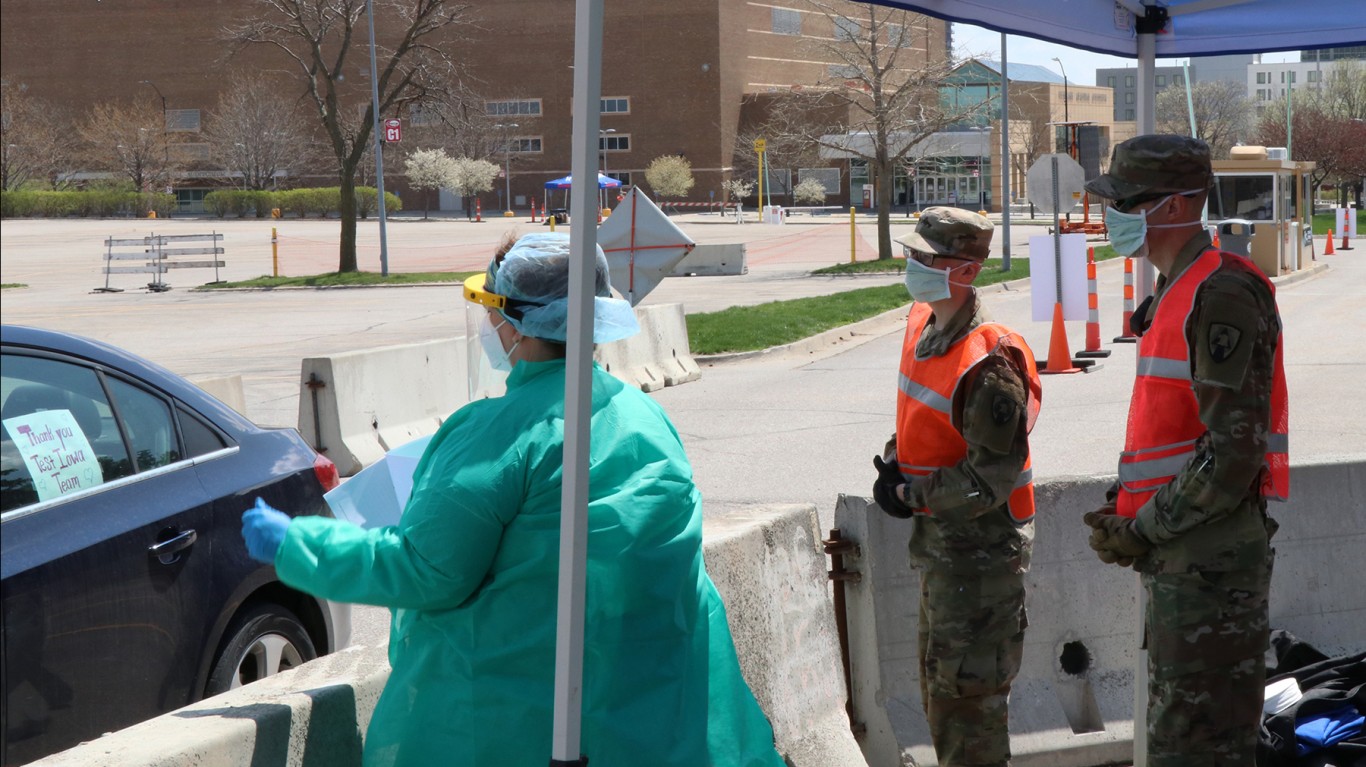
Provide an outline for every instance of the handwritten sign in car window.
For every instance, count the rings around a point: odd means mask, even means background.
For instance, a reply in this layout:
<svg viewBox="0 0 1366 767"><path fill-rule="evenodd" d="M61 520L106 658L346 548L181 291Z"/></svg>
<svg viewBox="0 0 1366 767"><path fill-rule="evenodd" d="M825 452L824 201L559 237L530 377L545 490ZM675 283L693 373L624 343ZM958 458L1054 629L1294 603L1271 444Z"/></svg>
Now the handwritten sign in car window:
<svg viewBox="0 0 1366 767"><path fill-rule="evenodd" d="M40 411L3 420L3 427L13 441L30 473L39 500L44 501L99 485L104 481L101 467L85 434L68 409Z"/></svg>

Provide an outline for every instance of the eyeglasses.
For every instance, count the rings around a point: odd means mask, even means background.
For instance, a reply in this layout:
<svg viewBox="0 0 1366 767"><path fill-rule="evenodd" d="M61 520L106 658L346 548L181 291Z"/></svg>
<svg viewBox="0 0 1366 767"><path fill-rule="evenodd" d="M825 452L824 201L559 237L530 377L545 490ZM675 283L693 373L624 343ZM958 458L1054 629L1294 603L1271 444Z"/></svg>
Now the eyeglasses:
<svg viewBox="0 0 1366 767"><path fill-rule="evenodd" d="M1173 195L1173 193L1165 193L1142 195L1114 201L1113 208L1120 213L1129 213L1136 207L1151 201L1164 199L1170 196L1175 196L1191 198L1200 193L1198 192L1190 192L1188 193L1180 193Z"/></svg>
<svg viewBox="0 0 1366 767"><path fill-rule="evenodd" d="M957 256L943 255L926 252L903 246L904 248L906 257L914 260L928 267L932 267L934 259L948 259L964 261L972 261L972 259Z"/></svg>

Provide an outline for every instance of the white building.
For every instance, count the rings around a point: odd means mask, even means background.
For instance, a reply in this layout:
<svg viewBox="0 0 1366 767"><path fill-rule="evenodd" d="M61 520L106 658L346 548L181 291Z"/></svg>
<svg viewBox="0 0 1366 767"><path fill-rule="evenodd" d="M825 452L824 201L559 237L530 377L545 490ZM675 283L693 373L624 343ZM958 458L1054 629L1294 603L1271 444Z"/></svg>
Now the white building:
<svg viewBox="0 0 1366 767"><path fill-rule="evenodd" d="M1247 66L1247 85L1249 97L1260 112L1269 103L1284 100L1289 89L1301 92L1318 89L1330 78L1337 61L1309 62L1255 63Z"/></svg>

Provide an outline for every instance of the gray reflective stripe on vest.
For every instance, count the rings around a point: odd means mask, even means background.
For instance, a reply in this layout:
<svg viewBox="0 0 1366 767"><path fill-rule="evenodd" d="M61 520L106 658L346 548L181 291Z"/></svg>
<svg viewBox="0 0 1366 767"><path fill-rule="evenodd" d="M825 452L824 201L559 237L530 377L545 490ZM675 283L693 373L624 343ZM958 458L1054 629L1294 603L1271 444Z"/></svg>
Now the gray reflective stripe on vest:
<svg viewBox="0 0 1366 767"><path fill-rule="evenodd" d="M1194 446L1198 440L1195 439L1178 442L1131 451L1126 451L1121 454L1122 458L1128 456L1139 456L1150 453L1170 451L1179 448L1188 448Z"/></svg>
<svg viewBox="0 0 1366 767"><path fill-rule="evenodd" d="M1288 454L1288 434L1284 433L1272 433L1268 439L1268 445L1267 452Z"/></svg>
<svg viewBox="0 0 1366 767"><path fill-rule="evenodd" d="M1137 362L1136 375L1190 381L1191 377L1190 365L1188 360L1179 360L1157 357L1140 357Z"/></svg>
<svg viewBox="0 0 1366 767"><path fill-rule="evenodd" d="M1118 471L1118 477L1121 484L1126 485L1134 482L1145 481L1175 476L1186 464L1195 451L1192 449L1188 451L1169 456L1131 462L1121 461Z"/></svg>
<svg viewBox="0 0 1366 767"><path fill-rule="evenodd" d="M924 405L951 417L951 400L924 386L912 381L904 374L899 374L898 386L902 393Z"/></svg>
<svg viewBox="0 0 1366 767"><path fill-rule="evenodd" d="M1012 489L1017 489L1031 483L1033 475L1032 469L1024 469L1020 474L1015 483Z"/></svg>

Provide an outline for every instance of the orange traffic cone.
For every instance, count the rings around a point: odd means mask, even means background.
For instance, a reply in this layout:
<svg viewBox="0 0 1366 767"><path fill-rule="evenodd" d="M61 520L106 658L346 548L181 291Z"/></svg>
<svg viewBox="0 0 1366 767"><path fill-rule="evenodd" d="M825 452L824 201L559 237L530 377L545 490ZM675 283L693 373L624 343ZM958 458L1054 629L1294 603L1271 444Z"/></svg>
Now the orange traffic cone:
<svg viewBox="0 0 1366 767"><path fill-rule="evenodd" d="M1348 232L1345 227L1342 237L1342 242L1338 249L1339 250L1348 251L1353 249L1349 244L1349 236Z"/></svg>
<svg viewBox="0 0 1366 767"><path fill-rule="evenodd" d="M482 222L482 213L480 200L476 198L476 211L475 222Z"/></svg>
<svg viewBox="0 0 1366 767"><path fill-rule="evenodd" d="M1107 357L1111 354L1110 350L1101 349L1096 266L1094 259L1094 248L1088 247L1087 252L1088 317L1085 328L1085 349L1077 353L1077 357L1088 358L1102 358Z"/></svg>
<svg viewBox="0 0 1366 767"><path fill-rule="evenodd" d="M1212 239L1212 244L1213 248L1217 250L1221 250L1221 247L1219 235L1217 227L1215 227Z"/></svg>
<svg viewBox="0 0 1366 767"><path fill-rule="evenodd" d="M1334 255L1336 252L1334 246L1334 231L1329 228L1324 254L1325 256L1330 255Z"/></svg>
<svg viewBox="0 0 1366 767"><path fill-rule="evenodd" d="M1135 343L1139 340L1137 336L1131 334L1130 323L1135 307L1133 259L1126 256L1124 263L1123 298L1122 311L1121 335L1114 338L1113 342Z"/></svg>
<svg viewBox="0 0 1366 767"><path fill-rule="evenodd" d="M1069 349L1063 317L1063 307L1061 302L1055 302L1052 321L1052 331L1049 352L1046 366L1038 372L1045 374L1078 373L1083 372L1081 368L1073 365Z"/></svg>

